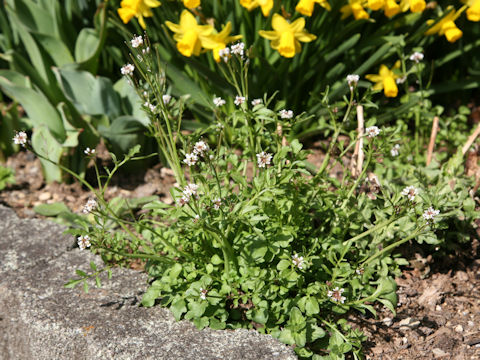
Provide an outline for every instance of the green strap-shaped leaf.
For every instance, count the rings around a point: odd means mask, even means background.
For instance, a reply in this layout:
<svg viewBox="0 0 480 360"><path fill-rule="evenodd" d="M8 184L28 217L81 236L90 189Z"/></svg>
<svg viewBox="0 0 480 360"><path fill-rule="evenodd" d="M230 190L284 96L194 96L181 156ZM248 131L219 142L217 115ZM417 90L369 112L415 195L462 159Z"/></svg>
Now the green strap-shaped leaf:
<svg viewBox="0 0 480 360"><path fill-rule="evenodd" d="M37 153L51 160L52 162L42 159L40 159L43 167L44 175L46 182L49 183L54 181L61 182L62 180L62 174L60 168L51 162L60 163L63 151L61 144L53 137L47 127L43 124L34 128L32 139L32 147Z"/></svg>
<svg viewBox="0 0 480 360"><path fill-rule="evenodd" d="M57 111L43 94L26 87L17 85L11 82L4 77L0 77L0 87L6 94L20 103L25 110L28 116L34 125L34 127L45 125L50 130L57 140L62 144L65 140L66 136L62 121Z"/></svg>

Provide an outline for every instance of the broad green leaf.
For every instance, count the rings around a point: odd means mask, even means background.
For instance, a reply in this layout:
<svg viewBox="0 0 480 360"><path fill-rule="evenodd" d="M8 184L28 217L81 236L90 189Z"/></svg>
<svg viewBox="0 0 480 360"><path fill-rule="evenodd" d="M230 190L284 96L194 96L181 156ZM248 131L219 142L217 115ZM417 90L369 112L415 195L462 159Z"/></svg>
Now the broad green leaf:
<svg viewBox="0 0 480 360"><path fill-rule="evenodd" d="M64 212L71 212L69 208L62 202L55 202L57 203L47 204L41 204L34 207L34 211L38 214L45 216L56 216Z"/></svg>
<svg viewBox="0 0 480 360"><path fill-rule="evenodd" d="M43 167L43 171L45 179L48 183L55 181L60 182L62 181L62 173L59 167L55 165L60 163L63 151L62 147L51 134L47 127L43 124L37 127L36 127L32 137L32 147L37 153L50 160L40 159Z"/></svg>
<svg viewBox="0 0 480 360"><path fill-rule="evenodd" d="M56 109L52 106L44 95L32 89L14 84L5 78L0 76L0 88L8 95L19 102L22 106L35 127L44 125L48 128L59 142L63 143L66 136L62 120Z"/></svg>

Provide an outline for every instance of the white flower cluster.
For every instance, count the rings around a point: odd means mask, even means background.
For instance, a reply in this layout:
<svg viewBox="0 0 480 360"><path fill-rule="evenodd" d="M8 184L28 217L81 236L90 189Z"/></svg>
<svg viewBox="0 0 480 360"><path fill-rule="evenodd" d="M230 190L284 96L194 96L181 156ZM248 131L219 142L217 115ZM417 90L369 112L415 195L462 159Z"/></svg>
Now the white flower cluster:
<svg viewBox="0 0 480 360"><path fill-rule="evenodd" d="M332 300L336 302L344 303L346 299L346 297L342 296L342 294L344 291L344 289L342 288L337 287L332 290L329 290L327 294L328 297Z"/></svg>
<svg viewBox="0 0 480 360"><path fill-rule="evenodd" d="M413 61L418 64L418 63L424 59L424 54L419 52L415 52L408 58L412 61Z"/></svg>
<svg viewBox="0 0 480 360"><path fill-rule="evenodd" d="M366 128L366 133L369 138L373 138L379 135L381 131L377 126L373 126Z"/></svg>
<svg viewBox="0 0 480 360"><path fill-rule="evenodd" d="M237 95L235 98L234 103L237 107L238 106L244 103L245 101L245 97L244 97Z"/></svg>
<svg viewBox="0 0 480 360"><path fill-rule="evenodd" d="M226 61L227 63L232 55L236 55L243 59L244 57L245 49L245 45L242 41L238 43L234 44L229 47L225 47L224 49L219 50L219 55L225 63Z"/></svg>
<svg viewBox="0 0 480 360"><path fill-rule="evenodd" d="M212 201L214 205L214 209L217 210L219 210L222 204L222 200L221 198L217 198Z"/></svg>
<svg viewBox="0 0 480 360"><path fill-rule="evenodd" d="M134 36L131 41L131 45L133 48L137 48L143 45L144 41L142 36Z"/></svg>
<svg viewBox="0 0 480 360"><path fill-rule="evenodd" d="M172 96L168 94L166 94L162 96L162 100L165 105L168 105L170 102L172 98Z"/></svg>
<svg viewBox="0 0 480 360"><path fill-rule="evenodd" d="M356 87L360 78L359 75L355 74L348 74L346 78L348 84L351 91L353 91L354 87Z"/></svg>
<svg viewBox="0 0 480 360"><path fill-rule="evenodd" d="M155 112L156 108L156 106L147 101L144 104L145 107L149 108L151 112Z"/></svg>
<svg viewBox="0 0 480 360"><path fill-rule="evenodd" d="M262 102L262 99L258 98L251 101L252 106L254 106L262 104L263 100Z"/></svg>
<svg viewBox="0 0 480 360"><path fill-rule="evenodd" d="M121 67L121 74L125 76L129 76L133 75L133 73L135 69L134 65L133 65L129 63Z"/></svg>
<svg viewBox="0 0 480 360"><path fill-rule="evenodd" d="M93 156L95 153L95 149L92 149L88 147L86 149L85 147L84 154L88 156Z"/></svg>
<svg viewBox="0 0 480 360"><path fill-rule="evenodd" d="M298 267L299 269L303 269L304 262L304 258L301 256L297 256L299 255L295 253L292 257L292 261L294 265Z"/></svg>
<svg viewBox="0 0 480 360"><path fill-rule="evenodd" d="M283 109L279 111L279 114L282 119L289 119L293 118L293 112L294 111L290 110Z"/></svg>
<svg viewBox="0 0 480 360"><path fill-rule="evenodd" d="M190 183L185 187L183 191L183 195L179 200L178 202L180 206L182 206L186 204L190 201L191 197L197 195L198 187L198 185Z"/></svg>
<svg viewBox="0 0 480 360"><path fill-rule="evenodd" d="M216 107L220 107L226 104L226 101L220 97L214 97L213 102Z"/></svg>
<svg viewBox="0 0 480 360"><path fill-rule="evenodd" d="M434 221L434 219L440 212L439 210L435 210L433 207L429 207L423 214L423 218L428 222L426 223L430 223L430 221Z"/></svg>
<svg viewBox="0 0 480 360"><path fill-rule="evenodd" d="M265 168L266 166L271 164L271 162L273 155L269 153L263 151L260 153L256 154L258 166L260 168Z"/></svg>
<svg viewBox="0 0 480 360"><path fill-rule="evenodd" d="M92 199L89 199L85 205L84 204L83 210L82 210L84 214L86 214L90 213L97 208L98 204L97 204L96 200Z"/></svg>
<svg viewBox="0 0 480 360"><path fill-rule="evenodd" d="M79 236L77 239L77 243L80 249L80 250L84 250L89 247L91 246L90 239L91 238L87 235L83 235L85 236Z"/></svg>
<svg viewBox="0 0 480 360"><path fill-rule="evenodd" d="M202 300L206 300L207 295L208 291L208 290L201 288L200 289L200 297Z"/></svg>
<svg viewBox="0 0 480 360"><path fill-rule="evenodd" d="M418 193L418 189L413 186L407 186L402 190L401 195L406 196L407 196L409 200L413 202L415 199L415 197Z"/></svg>
<svg viewBox="0 0 480 360"><path fill-rule="evenodd" d="M25 146L28 138L26 132L22 131L18 132L17 132L13 139L14 144L23 146L24 148Z"/></svg>
<svg viewBox="0 0 480 360"><path fill-rule="evenodd" d="M184 163L189 166L193 166L194 165L198 162L200 156L201 157L202 157L208 152L209 148L208 144L202 140L201 140L197 142L196 142L193 148L193 149L192 153L187 153L185 156Z"/></svg>
<svg viewBox="0 0 480 360"><path fill-rule="evenodd" d="M230 47L231 51L231 54L241 56L239 57L243 58L245 45L243 42L240 42L235 44Z"/></svg>
<svg viewBox="0 0 480 360"><path fill-rule="evenodd" d="M399 144L395 144L393 148L390 151L392 157L395 157L399 155L400 144L399 146Z"/></svg>
<svg viewBox="0 0 480 360"><path fill-rule="evenodd" d="M230 48L226 47L226 48L219 50L219 55L222 59L224 62L228 62L229 59L231 55L230 54Z"/></svg>

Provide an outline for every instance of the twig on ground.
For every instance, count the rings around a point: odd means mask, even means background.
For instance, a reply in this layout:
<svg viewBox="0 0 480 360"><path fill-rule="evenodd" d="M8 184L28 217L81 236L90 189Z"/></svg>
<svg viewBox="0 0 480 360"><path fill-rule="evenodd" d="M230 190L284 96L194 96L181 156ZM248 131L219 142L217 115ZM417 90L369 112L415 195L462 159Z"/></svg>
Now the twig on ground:
<svg viewBox="0 0 480 360"><path fill-rule="evenodd" d="M363 106L359 105L356 107L357 113L357 122L358 126L357 128L358 134L357 141L354 152L352 158L351 168L352 176L356 176L362 172L362 170L364 159L363 145L364 127L364 121Z"/></svg>
<svg viewBox="0 0 480 360"><path fill-rule="evenodd" d="M438 131L439 119L436 115L433 119L433 121L430 139L427 152L426 165L428 166L431 162L435 145L435 142Z"/></svg>

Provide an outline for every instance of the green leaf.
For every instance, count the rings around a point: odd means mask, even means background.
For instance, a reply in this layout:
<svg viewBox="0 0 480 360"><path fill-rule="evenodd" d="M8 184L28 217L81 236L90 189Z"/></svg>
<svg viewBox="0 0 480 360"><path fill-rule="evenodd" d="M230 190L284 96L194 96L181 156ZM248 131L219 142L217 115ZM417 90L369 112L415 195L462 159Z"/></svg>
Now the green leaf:
<svg viewBox="0 0 480 360"><path fill-rule="evenodd" d="M253 310L253 318L252 316L253 321L254 321L261 324L266 324L268 320L269 316L269 314L268 310L263 308L261 308Z"/></svg>
<svg viewBox="0 0 480 360"><path fill-rule="evenodd" d="M293 307L290 312L290 316L289 323L290 323L294 325L302 325L305 323L305 319L301 312L297 307Z"/></svg>
<svg viewBox="0 0 480 360"><path fill-rule="evenodd" d="M64 285L65 288L73 288L79 283L84 280L82 279L72 279L70 280L65 284Z"/></svg>
<svg viewBox="0 0 480 360"><path fill-rule="evenodd" d="M170 309L172 312L176 320L178 321L181 319L183 312L184 314L187 310L186 304L184 299L182 298L180 298L176 300L171 304Z"/></svg>
<svg viewBox="0 0 480 360"><path fill-rule="evenodd" d="M290 267L291 263L290 261L283 259L282 261L281 259L277 265L277 270L281 271L286 269Z"/></svg>
<svg viewBox="0 0 480 360"><path fill-rule="evenodd" d="M112 83L110 79L103 77L94 77L90 72L68 69L54 69L54 72L60 85L66 96L74 105L80 113L91 115L100 115L104 114L113 118L120 115L120 99L118 95L115 91Z"/></svg>
<svg viewBox="0 0 480 360"><path fill-rule="evenodd" d="M65 213L69 213L71 212L69 208L62 202L56 202L58 203L46 204L42 204L35 206L33 210L38 214L44 216L52 217L53 216L57 216L62 213L67 212Z"/></svg>
<svg viewBox="0 0 480 360"><path fill-rule="evenodd" d="M77 269L76 272L77 275L81 277L86 277L87 275L84 271Z"/></svg>
<svg viewBox="0 0 480 360"><path fill-rule="evenodd" d="M314 315L319 313L319 305L317 299L313 297L309 297L306 301L305 306L305 311L307 316L309 316Z"/></svg>
<svg viewBox="0 0 480 360"><path fill-rule="evenodd" d="M25 110L29 118L35 127L43 125L47 126L48 128L60 143L64 143L66 136L62 120L56 109L52 106L48 100L43 94L29 88L17 85L11 82L4 77L0 77L0 87L6 94L20 103Z"/></svg>
<svg viewBox="0 0 480 360"><path fill-rule="evenodd" d="M278 338L279 340L280 341L286 344L291 345L295 344L295 340L290 329L286 329L282 330Z"/></svg>
<svg viewBox="0 0 480 360"><path fill-rule="evenodd" d="M295 139L291 142L291 146L294 154L298 154L302 148L304 146L297 140L299 139Z"/></svg>
<svg viewBox="0 0 480 360"><path fill-rule="evenodd" d="M97 269L97 268L96 264L92 261L90 263L90 268L94 271L98 270Z"/></svg>
<svg viewBox="0 0 480 360"><path fill-rule="evenodd" d="M43 167L43 171L45 179L48 183L55 181L60 182L62 181L62 173L59 167L55 165L60 163L63 151L62 147L50 133L50 132L46 126L42 125L35 129L32 138L32 147L37 153L50 160L40 159Z"/></svg>

